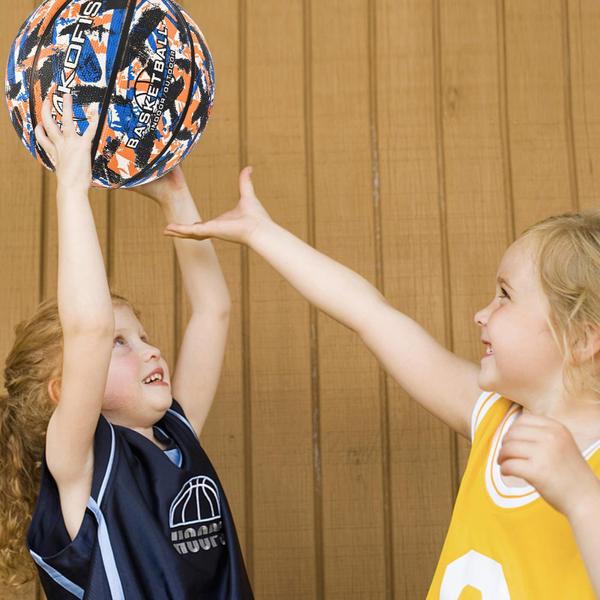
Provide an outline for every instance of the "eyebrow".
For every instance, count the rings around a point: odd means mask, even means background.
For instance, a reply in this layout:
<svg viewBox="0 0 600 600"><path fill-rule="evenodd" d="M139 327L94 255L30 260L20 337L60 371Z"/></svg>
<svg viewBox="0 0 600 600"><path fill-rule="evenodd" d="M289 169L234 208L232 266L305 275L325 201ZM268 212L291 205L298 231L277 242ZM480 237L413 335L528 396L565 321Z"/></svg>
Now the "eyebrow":
<svg viewBox="0 0 600 600"><path fill-rule="evenodd" d="M131 331L127 328L120 328L116 330L115 329L115 334L123 332ZM147 335L143 330L140 334L140 338L143 335Z"/></svg>
<svg viewBox="0 0 600 600"><path fill-rule="evenodd" d="M497 282L501 284L504 284L513 290L515 290L505 278L500 276L500 277L497 278Z"/></svg>

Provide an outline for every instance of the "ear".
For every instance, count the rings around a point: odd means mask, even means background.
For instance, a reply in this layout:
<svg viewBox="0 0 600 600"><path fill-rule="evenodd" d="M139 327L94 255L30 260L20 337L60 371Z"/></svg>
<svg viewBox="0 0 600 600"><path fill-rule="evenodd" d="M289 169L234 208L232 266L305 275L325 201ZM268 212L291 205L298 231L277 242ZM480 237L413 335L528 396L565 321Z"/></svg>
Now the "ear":
<svg viewBox="0 0 600 600"><path fill-rule="evenodd" d="M50 398L54 405L58 404L60 397L61 383L60 378L52 378L48 384L48 393Z"/></svg>
<svg viewBox="0 0 600 600"><path fill-rule="evenodd" d="M590 360L600 352L600 328L589 325L586 330L584 339L579 341L574 350L574 355L578 364Z"/></svg>

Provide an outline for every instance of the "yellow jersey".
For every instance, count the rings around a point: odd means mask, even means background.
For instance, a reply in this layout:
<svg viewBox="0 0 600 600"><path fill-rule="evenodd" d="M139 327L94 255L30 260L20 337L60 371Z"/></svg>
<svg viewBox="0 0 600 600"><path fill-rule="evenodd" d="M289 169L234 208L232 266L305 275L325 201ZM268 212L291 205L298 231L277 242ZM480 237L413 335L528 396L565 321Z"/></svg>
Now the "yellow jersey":
<svg viewBox="0 0 600 600"><path fill-rule="evenodd" d="M474 407L471 423L472 446L453 512L449 529L427 598L433 600L595 600L595 596L568 520L544 500L532 486L508 487L502 479L497 459L503 438L521 409L519 405L492 391L481 394ZM600 476L600 440L582 453L595 473Z"/></svg>

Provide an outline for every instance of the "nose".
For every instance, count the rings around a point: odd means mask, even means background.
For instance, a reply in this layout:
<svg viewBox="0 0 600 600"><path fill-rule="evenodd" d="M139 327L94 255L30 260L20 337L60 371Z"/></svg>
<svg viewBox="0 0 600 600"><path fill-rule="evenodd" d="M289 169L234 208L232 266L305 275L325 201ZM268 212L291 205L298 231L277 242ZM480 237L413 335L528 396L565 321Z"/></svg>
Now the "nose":
<svg viewBox="0 0 600 600"><path fill-rule="evenodd" d="M485 326L488 320L490 312L490 307L492 302L485 307L475 313L474 318L475 323L480 326Z"/></svg>
<svg viewBox="0 0 600 600"><path fill-rule="evenodd" d="M144 342L144 354L145 360L149 360L153 358L161 358L161 353L159 348L150 344Z"/></svg>

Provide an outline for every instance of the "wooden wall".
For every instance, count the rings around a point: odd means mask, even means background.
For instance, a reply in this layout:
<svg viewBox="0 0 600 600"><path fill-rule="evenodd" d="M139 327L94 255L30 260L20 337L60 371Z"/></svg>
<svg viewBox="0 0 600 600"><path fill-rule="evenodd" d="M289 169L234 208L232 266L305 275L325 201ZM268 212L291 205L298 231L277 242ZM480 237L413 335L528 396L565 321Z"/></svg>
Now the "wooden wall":
<svg viewBox="0 0 600 600"><path fill-rule="evenodd" d="M203 218L214 216L236 204L239 167L252 163L256 191L274 219L311 244L370 279L394 305L420 322L444 345L478 363L482 351L473 315L493 294L496 269L505 248L524 227L552 213L597 205L600 188L600 2L591 0L188 0L184 3L203 31L214 56L217 80L216 105L203 139L184 165ZM425 596L445 536L468 445L420 408L383 372L355 334L311 307L261 259L240 246L215 243L233 297L233 316L221 384L203 441L220 473L231 502L257 599L417 599ZM5 357L12 343L14 325L56 290L57 239L53 176L35 164L18 141L5 112L1 120L0 268L1 354ZM172 368L188 311L170 240L162 237L162 214L151 202L131 192L93 192L91 200L112 286L142 309L144 322ZM2 65L15 33L38 0L4 3L0 35ZM2 597L32 599L40 596L33 585L19 596L6 591Z"/></svg>

